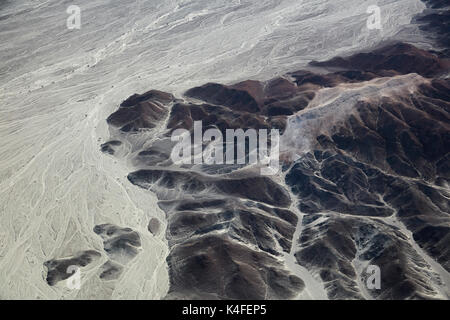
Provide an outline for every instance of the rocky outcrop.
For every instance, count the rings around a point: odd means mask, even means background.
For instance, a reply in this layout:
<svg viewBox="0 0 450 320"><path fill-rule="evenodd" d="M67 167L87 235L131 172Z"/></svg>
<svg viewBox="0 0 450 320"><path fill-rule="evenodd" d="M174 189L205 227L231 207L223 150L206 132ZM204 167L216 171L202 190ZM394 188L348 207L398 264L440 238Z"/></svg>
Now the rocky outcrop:
<svg viewBox="0 0 450 320"><path fill-rule="evenodd" d="M130 158L138 170L127 175L130 182L157 195L160 207L167 215L166 235L170 251L167 258L170 280L168 299L288 299L298 297L306 283L284 263L285 256L294 254L296 262L323 284L330 299L420 299L449 298L449 211L450 82L442 76L449 71L449 62L440 55L397 42L368 52L311 64L322 69L320 73L302 69L266 82L247 81L232 85L211 83L188 90L183 98L175 100L168 94L134 96L124 102L109 122L124 132L146 129L157 134L144 148L136 147ZM174 164L169 157L174 144L169 138L175 129L193 131L194 121L202 121L204 130L216 127L221 133L228 129L279 129L282 134L282 173L274 177L263 177L250 165ZM381 289L369 290L365 285L369 264L381 268ZM149 101L162 108L160 116L149 115L142 103ZM148 229L153 234L158 234L159 224L151 220ZM116 267L110 263L104 267L105 277L109 277ZM164 129L151 131L167 117Z"/></svg>
<svg viewBox="0 0 450 320"><path fill-rule="evenodd" d="M70 257L49 260L44 263L44 266L47 270L46 282L51 286L55 285L59 282L67 279L73 275L76 270L74 268L80 268L85 267L101 257L101 255L99 252L92 250L87 250L78 253Z"/></svg>
<svg viewBox="0 0 450 320"><path fill-rule="evenodd" d="M118 278L122 272L124 266L130 262L140 251L141 247L141 241L139 233L129 228L123 228L110 224L102 224L94 227L94 232L103 239L104 249L109 259L109 260L102 265L99 277L104 280L114 280Z"/></svg>
<svg viewBox="0 0 450 320"><path fill-rule="evenodd" d="M442 73L447 70L449 65L448 61L440 59L434 54L417 48L409 44L403 43L396 43L375 50L367 53L360 53L346 58L338 57L334 58L328 61L320 62L311 62L311 65L321 67L344 69L352 72L359 71L356 73L337 73L336 76L340 76L348 81L360 79L367 79L375 75L381 77L401 74L416 73L425 77L431 77Z"/></svg>
<svg viewBox="0 0 450 320"><path fill-rule="evenodd" d="M419 24L421 29L426 32L427 35L432 38L435 43L440 46L437 52L441 57L450 58L450 27L449 23L450 19L450 6L447 0L422 0L428 7L423 13L418 15L415 19L415 23Z"/></svg>
<svg viewBox="0 0 450 320"><path fill-rule="evenodd" d="M121 131L126 132L134 132L143 129L154 128L155 124L166 116L168 111L168 106L173 100L173 96L169 94L154 90L148 92L141 95L133 95L122 103L117 111L112 114L108 117L107 121L111 126L120 128Z"/></svg>

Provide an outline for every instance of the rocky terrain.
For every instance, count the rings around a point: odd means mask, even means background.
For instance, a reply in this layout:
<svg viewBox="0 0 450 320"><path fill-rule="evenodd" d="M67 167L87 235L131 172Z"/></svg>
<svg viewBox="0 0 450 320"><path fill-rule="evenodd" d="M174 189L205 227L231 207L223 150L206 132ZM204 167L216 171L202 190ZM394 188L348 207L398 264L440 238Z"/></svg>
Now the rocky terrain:
<svg viewBox="0 0 450 320"><path fill-rule="evenodd" d="M448 8L443 0L379 0L382 30L367 27L369 1L351 0L284 0L270 1L172 0L133 1L125 5L107 0L77 0L81 15L80 29L67 28L68 2L48 0L0 1L0 212L0 299L449 299L449 185ZM257 129L280 130L280 171L275 175L262 175L263 165L245 163L262 148L249 143L245 154L233 153L235 164L173 163L171 155L177 146L171 135L180 130L194 134L200 120L203 133L212 128L223 134L229 129ZM380 288L368 287L373 266L381 270ZM79 289L69 285L75 269L80 277ZM228 142L223 144L224 151L234 151ZM267 146L278 145L271 135ZM195 161L203 155L194 149Z"/></svg>
<svg viewBox="0 0 450 320"><path fill-rule="evenodd" d="M394 43L369 52L310 64L321 69L322 73L300 70L266 82L246 81L230 86L212 83L188 90L182 100L154 90L128 99L108 120L111 125L121 129L112 137L134 142L143 130L154 128L162 121L166 126L152 144L135 147L133 162L140 170L129 174L128 181L156 194L167 217L168 226L166 233L170 250L168 258L170 286L167 298L289 299L300 296L305 289L304 276L318 281L329 299L420 299L449 297L450 220L449 216L450 82L445 78L449 70L449 60L405 43ZM259 129L276 128L282 131L282 154L283 174L275 177L262 177L251 166L211 165L174 165L170 159L171 143L168 135L177 127L193 131L193 122L201 120L206 128L229 129ZM381 290L368 290L364 285L365 269L370 264L381 268ZM300 273L284 262L286 255L293 255L296 263L305 269ZM163 119L147 116L159 110Z"/></svg>

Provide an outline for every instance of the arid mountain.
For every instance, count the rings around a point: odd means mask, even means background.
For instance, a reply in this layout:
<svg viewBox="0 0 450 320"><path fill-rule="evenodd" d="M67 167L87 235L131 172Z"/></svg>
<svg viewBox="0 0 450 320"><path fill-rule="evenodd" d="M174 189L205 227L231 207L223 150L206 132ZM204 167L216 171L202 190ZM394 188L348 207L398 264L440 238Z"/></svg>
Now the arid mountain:
<svg viewBox="0 0 450 320"><path fill-rule="evenodd" d="M156 194L169 222L166 233L170 250L168 257L170 288L167 298L289 299L300 296L306 289L333 299L421 299L449 297L450 245L449 191L450 175L450 83L448 79L449 60L405 43L393 43L372 51L312 64L322 72L300 70L266 82L246 81L231 86L212 83L190 89L180 100L164 93L153 91L129 98L108 120L113 127L113 139L133 144L133 165L141 169L128 175L130 182ZM283 173L272 177L262 177L252 165L176 165L169 159L173 144L169 134L181 128L193 131L194 121L203 121L203 129L216 128L223 132L227 129L279 129L282 133L281 141ZM366 269L371 264L381 269L381 289L370 290L365 287ZM160 128L149 145L141 141L142 129ZM113 150L118 143L111 143L105 151Z"/></svg>
<svg viewBox="0 0 450 320"><path fill-rule="evenodd" d="M263 0L184 0L114 1L0 0L0 247L0 300L22 299L41 300L280 299L449 299L449 132L449 8L446 0Z"/></svg>

